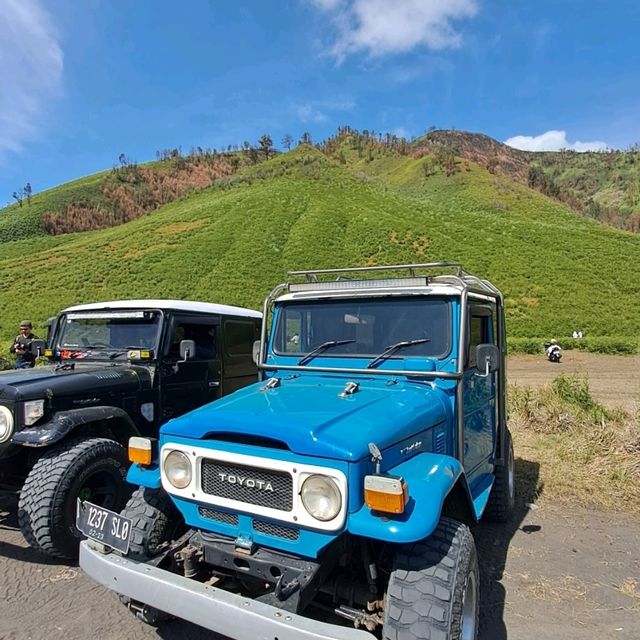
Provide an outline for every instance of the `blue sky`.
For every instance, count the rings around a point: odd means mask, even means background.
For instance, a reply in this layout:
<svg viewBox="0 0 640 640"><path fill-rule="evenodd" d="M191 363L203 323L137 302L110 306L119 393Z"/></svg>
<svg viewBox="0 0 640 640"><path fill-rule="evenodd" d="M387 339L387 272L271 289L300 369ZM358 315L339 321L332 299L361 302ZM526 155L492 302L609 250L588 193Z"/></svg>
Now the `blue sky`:
<svg viewBox="0 0 640 640"><path fill-rule="evenodd" d="M640 140L640 4L635 0L538 0L534 2L495 0L254 0L177 2L161 0L0 0L0 206L10 200L12 192L30 181L35 192L114 165L120 153L140 162L153 159L157 149L179 146L186 151L197 145L219 148L248 141L254 143L267 131L278 147L285 133L297 139L307 130L316 141L332 134L341 125L414 137L422 134L431 126L478 131L520 147L535 149L625 147Z"/></svg>

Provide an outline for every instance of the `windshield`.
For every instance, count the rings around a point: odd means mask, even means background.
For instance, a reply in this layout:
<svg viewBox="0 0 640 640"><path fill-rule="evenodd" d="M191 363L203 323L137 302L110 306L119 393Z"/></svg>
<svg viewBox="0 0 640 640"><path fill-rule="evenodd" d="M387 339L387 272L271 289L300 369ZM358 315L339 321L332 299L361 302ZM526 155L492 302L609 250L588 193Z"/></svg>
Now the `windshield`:
<svg viewBox="0 0 640 640"><path fill-rule="evenodd" d="M77 354L87 354L91 352L117 352L134 349L156 350L160 327L161 314L156 311L128 311L126 312L112 312L70 313L66 315L62 325L57 345L63 357L77 357Z"/></svg>
<svg viewBox="0 0 640 640"><path fill-rule="evenodd" d="M273 344L274 352L283 355L307 354L325 343L332 341L345 341L319 353L317 357L352 357L373 358L389 347L403 341L419 341L393 353L391 359L411 356L441 358L449 354L451 347L451 314L450 303L447 299L432 297L413 297L409 298L388 298L314 301L303 303L288 303L280 306Z"/></svg>

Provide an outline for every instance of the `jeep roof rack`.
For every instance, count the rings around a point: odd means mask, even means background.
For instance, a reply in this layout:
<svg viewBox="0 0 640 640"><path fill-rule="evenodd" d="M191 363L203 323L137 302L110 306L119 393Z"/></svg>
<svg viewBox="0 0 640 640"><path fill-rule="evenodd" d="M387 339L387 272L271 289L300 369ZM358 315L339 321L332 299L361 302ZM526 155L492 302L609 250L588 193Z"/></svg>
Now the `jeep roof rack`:
<svg viewBox="0 0 640 640"><path fill-rule="evenodd" d="M303 277L306 285L299 290L311 290L313 284L318 284L317 289L339 289L341 282L345 284L345 288L349 288L349 278L341 278L345 274L377 274L381 272L392 272L407 271L410 278L385 275L384 285L388 287L399 286L425 286L430 282L436 282L461 287L465 289L496 296L501 295L498 289L488 281L465 271L460 263L447 261L438 262L396 265L311 270L289 271L288 276L296 278ZM422 275L423 282L410 282L410 279L420 277L418 272L431 271L449 269L454 273L442 274ZM287 283L277 288L280 294L283 290L295 291L298 287L293 283ZM378 278L367 278L359 281L363 287L368 279L373 283ZM333 280L319 278L331 275L338 276Z"/></svg>
<svg viewBox="0 0 640 640"><path fill-rule="evenodd" d="M380 266L361 267L330 269L312 270L292 271L288 272L288 276L304 276L307 282L318 282L317 276L322 275L352 273L368 272L387 271L408 271L411 276L417 275L416 270L447 268L455 268L455 275L460 276L470 275L464 271L459 263L443 261L445 262L422 263L398 265Z"/></svg>

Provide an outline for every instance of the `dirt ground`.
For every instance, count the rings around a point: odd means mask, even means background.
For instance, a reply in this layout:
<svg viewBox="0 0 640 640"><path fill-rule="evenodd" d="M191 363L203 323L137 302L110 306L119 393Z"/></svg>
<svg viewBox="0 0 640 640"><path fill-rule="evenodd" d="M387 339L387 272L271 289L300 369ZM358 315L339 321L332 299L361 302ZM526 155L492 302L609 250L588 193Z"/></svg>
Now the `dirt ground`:
<svg viewBox="0 0 640 640"><path fill-rule="evenodd" d="M595 638L633 640L640 638L640 520L626 514L609 514L580 508L562 509L552 506L536 507L535 496L520 492L515 517L507 526L480 524L475 532L482 574L480 628L480 640L591 640ZM0 495L0 640L152 640L212 640L218 636L176 619L155 629L138 621L120 605L115 595L89 580L77 566L49 560L27 548L16 526L16 498ZM573 372L588 376L594 396L608 405L631 407L640 400L639 358L609 357L567 352L561 365L554 365L537 356L519 356L508 359L510 383L537 385L553 379L559 372ZM518 456L516 451L516 475L535 477L538 464Z"/></svg>
<svg viewBox="0 0 640 640"><path fill-rule="evenodd" d="M509 356L507 364L508 381L519 385L537 387L550 382L559 374L574 374L588 379L593 397L610 408L618 406L631 410L640 406L640 356L612 356L595 354L571 350L564 352L560 363L551 363L542 355L525 355Z"/></svg>

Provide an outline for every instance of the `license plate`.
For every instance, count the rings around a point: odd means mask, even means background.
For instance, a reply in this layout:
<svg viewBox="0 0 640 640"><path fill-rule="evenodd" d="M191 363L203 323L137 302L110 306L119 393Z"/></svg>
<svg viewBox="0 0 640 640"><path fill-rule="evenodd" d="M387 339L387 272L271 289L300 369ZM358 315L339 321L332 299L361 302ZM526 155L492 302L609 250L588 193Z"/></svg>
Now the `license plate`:
<svg viewBox="0 0 640 640"><path fill-rule="evenodd" d="M77 500L76 527L86 536L125 554L128 553L132 526L131 520L116 513L88 502Z"/></svg>

